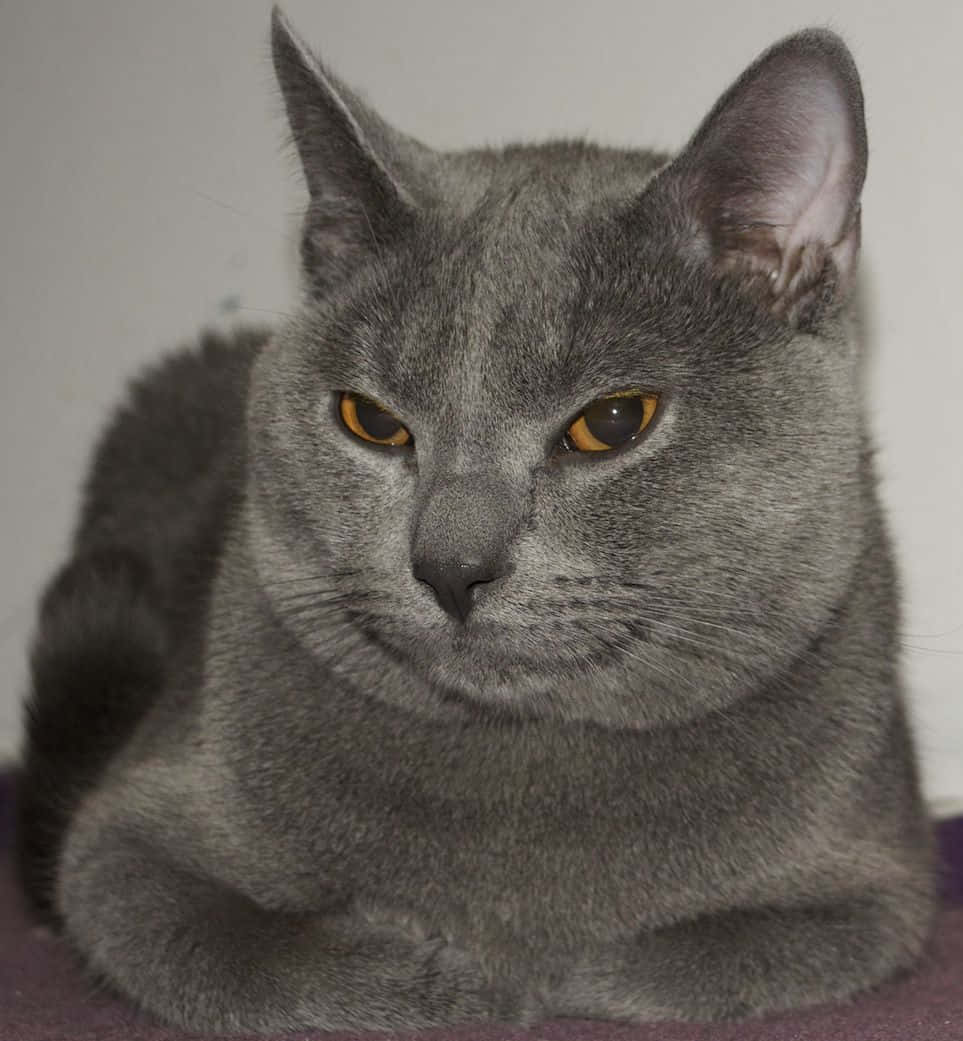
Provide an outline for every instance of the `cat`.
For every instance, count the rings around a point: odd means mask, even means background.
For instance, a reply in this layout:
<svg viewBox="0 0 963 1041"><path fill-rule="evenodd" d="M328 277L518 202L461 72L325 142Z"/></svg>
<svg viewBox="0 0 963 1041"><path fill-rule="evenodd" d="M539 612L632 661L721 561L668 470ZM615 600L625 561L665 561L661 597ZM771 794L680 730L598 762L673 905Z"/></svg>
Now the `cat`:
<svg viewBox="0 0 963 1041"><path fill-rule="evenodd" d="M867 148L859 77L845 44L828 30L806 30L774 44L728 89L678 156L563 141L441 154L397 132L324 68L276 8L271 29L275 67L310 197L301 237L305 292L297 315L277 329L207 337L143 375L97 448L70 559L43 595L33 652L19 813L19 866L27 893L96 974L158 1018L199 1032L417 1028L483 1020L528 1023L562 1015L635 1021L744 1017L844 998L912 967L925 947L936 905L934 857L905 710L897 655L898 591L859 391L853 304Z"/></svg>

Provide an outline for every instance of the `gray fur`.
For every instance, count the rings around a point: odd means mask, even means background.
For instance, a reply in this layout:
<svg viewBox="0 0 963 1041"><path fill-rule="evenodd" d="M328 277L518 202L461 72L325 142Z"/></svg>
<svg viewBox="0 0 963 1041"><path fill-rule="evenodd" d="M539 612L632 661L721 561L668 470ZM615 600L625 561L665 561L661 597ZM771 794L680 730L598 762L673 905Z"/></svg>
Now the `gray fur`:
<svg viewBox="0 0 963 1041"><path fill-rule="evenodd" d="M316 63L276 13L274 56L312 197L305 228L306 295L299 317L230 363L230 351L174 362L150 376L141 395L175 393L185 417L171 430L163 405L124 414L100 450L76 552L123 543L162 576L159 606L174 640L163 691L77 804L55 872L55 907L72 942L96 970L157 1016L201 1031L424 1027L475 1019L734 1017L842 998L912 965L924 947L934 904L932 854L902 702L897 652L897 589L856 382L857 354L846 300L865 156L859 83L844 45L829 33L806 32L777 45L732 89L679 159L571 142L442 156L394 133ZM592 399L629 386L660 392L660 414L637 446L599 459L557 452L559 435ZM477 587L466 624L450 619L411 569L414 555L466 560L499 553L509 562L505 576ZM358 441L339 424L334 393L348 388L392 409L414 434L414 449L384 450ZM831 94L828 140L850 164L844 177L798 189L792 171L816 162L800 129L819 124ZM789 215L816 214L800 250L771 212L774 198ZM749 188L732 193L731 160L736 155ZM197 367L222 393L195 393ZM196 560L201 588L174 562ZM190 604L210 604L202 626Z"/></svg>

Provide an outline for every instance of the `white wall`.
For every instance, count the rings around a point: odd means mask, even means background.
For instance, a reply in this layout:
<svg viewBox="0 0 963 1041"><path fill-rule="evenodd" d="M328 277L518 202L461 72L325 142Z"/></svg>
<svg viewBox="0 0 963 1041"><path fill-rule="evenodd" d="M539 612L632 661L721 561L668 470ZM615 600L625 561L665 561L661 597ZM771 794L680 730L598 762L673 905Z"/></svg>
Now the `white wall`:
<svg viewBox="0 0 963 1041"><path fill-rule="evenodd" d="M84 0L5 0L0 8L0 518L0 757L12 754L18 741L18 709L34 596L65 547L82 465L106 409L137 366L203 323L268 320L293 300L292 220L302 200L293 165L281 152L284 131L267 55L268 4L251 0ZM963 491L960 481L963 299L960 246L963 241L963 75L959 61L963 7L951 0L907 3L852 0L649 0L488 0L484 3L443 0L288 0L287 13L344 78L362 88L392 122L432 144L449 147L556 133L585 133L607 142L678 147L730 79L774 38L807 24L827 24L846 34L864 76L872 155L864 209L864 256L875 349L869 382L887 500L902 559L907 599L905 658L929 796L963 798Z"/></svg>

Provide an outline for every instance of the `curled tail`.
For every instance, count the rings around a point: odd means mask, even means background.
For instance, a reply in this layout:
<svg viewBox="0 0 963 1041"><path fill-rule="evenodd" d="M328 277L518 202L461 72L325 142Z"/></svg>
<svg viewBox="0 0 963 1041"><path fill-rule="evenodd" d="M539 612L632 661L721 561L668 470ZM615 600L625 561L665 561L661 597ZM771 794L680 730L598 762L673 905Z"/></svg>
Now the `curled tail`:
<svg viewBox="0 0 963 1041"><path fill-rule="evenodd" d="M81 798L95 785L104 770L158 696L164 681L166 628L149 563L141 556L124 548L87 551L69 561L53 579L42 598L30 662L31 687L25 706L25 740L22 771L18 784L17 855L23 886L38 910L52 914L57 862L67 825Z"/></svg>

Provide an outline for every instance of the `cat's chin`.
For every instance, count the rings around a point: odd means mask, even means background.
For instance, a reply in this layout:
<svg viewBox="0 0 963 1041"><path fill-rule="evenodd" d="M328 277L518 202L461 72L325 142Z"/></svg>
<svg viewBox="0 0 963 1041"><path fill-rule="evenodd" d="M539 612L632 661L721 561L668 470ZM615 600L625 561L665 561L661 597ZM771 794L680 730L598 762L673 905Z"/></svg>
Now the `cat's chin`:
<svg viewBox="0 0 963 1041"><path fill-rule="evenodd" d="M566 661L547 647L533 648L523 632L516 632L504 625L478 619L465 626L445 625L428 629L414 638L402 639L393 634L367 632L367 636L417 683L427 685L438 699L447 704L487 709L498 714L528 718L557 715L555 700L560 688L574 684L584 688L590 671L596 675L612 665L611 654L592 659Z"/></svg>
<svg viewBox="0 0 963 1041"><path fill-rule="evenodd" d="M536 657L524 631L514 632L508 627L480 620L463 628L435 631L392 648L395 657L418 682L425 684L443 706L506 721L542 719L587 720L616 726L649 726L648 712L627 711L623 700L626 689L625 663L610 651L569 656L546 644Z"/></svg>

